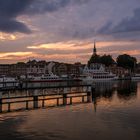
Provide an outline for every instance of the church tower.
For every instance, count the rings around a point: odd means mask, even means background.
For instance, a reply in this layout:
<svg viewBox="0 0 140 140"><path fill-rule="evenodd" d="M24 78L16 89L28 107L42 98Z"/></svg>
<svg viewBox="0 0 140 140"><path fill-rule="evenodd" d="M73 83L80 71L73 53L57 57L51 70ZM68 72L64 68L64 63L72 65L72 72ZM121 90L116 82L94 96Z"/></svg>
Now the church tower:
<svg viewBox="0 0 140 140"><path fill-rule="evenodd" d="M96 42L94 40L94 44L93 53L94 56L97 55L96 52Z"/></svg>

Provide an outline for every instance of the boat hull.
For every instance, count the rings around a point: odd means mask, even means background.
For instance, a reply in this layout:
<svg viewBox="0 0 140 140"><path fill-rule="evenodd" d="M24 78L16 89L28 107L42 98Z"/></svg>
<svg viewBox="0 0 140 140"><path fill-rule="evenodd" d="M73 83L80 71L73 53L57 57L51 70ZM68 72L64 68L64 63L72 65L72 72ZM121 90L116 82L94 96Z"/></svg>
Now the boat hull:
<svg viewBox="0 0 140 140"><path fill-rule="evenodd" d="M53 80L26 80L23 82L30 82L34 83L47 82L59 82L72 81L83 81L79 79L61 79L55 80L57 79Z"/></svg>
<svg viewBox="0 0 140 140"><path fill-rule="evenodd" d="M98 82L99 81L100 82L105 81L109 81L118 80L118 78L116 77L112 78L95 78L97 79L91 78L86 78L82 80L85 81L89 81Z"/></svg>

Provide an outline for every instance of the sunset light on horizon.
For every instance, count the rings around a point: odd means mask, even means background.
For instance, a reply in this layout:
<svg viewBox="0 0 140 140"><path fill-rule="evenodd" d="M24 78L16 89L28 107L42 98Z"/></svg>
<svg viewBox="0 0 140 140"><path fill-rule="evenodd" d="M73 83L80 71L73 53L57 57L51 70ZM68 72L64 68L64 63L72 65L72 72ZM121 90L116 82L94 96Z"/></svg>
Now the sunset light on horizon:
<svg viewBox="0 0 140 140"><path fill-rule="evenodd" d="M104 0L99 1L97 0L53 0L27 0L21 1L13 0L11 4L10 0L6 1L2 0L0 3L0 55L0 63L15 63L19 61L26 62L30 59L74 63L76 62L87 63L92 53L93 48L94 44L94 40L96 40L97 53L100 55L106 54L111 55L115 60L118 55L125 53L137 58L138 61L140 61L140 17L140 2L136 0L133 1L129 0L120 1L114 0L110 1Z"/></svg>

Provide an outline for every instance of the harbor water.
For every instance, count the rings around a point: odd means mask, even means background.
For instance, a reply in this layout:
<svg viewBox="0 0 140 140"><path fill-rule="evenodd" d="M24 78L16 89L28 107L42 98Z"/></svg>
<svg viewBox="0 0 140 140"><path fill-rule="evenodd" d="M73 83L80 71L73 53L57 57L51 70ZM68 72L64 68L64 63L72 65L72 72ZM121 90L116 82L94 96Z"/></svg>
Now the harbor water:
<svg viewBox="0 0 140 140"><path fill-rule="evenodd" d="M84 103L55 107L50 107L42 109L18 111L19 112L1 113L0 116L0 140L52 140L105 140L103 139L112 140L140 140L140 82L124 81L115 81L113 82L102 82L104 83L99 82L95 84L95 90L92 96L92 101L89 103ZM75 100L79 100L78 98Z"/></svg>

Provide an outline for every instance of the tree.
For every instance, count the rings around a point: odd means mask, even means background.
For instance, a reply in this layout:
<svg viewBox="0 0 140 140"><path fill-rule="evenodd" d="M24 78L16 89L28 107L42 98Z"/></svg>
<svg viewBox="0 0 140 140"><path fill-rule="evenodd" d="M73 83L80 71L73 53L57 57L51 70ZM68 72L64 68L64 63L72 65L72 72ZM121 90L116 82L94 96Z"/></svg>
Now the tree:
<svg viewBox="0 0 140 140"><path fill-rule="evenodd" d="M98 55L92 55L89 61L88 60L88 65L90 65L92 63L100 63L100 56Z"/></svg>
<svg viewBox="0 0 140 140"><path fill-rule="evenodd" d="M105 66L109 66L113 64L114 62L114 61L111 55L104 55L100 57L100 63L104 64Z"/></svg>
<svg viewBox="0 0 140 140"><path fill-rule="evenodd" d="M125 68L131 69L131 70L135 68L137 61L137 59L136 58L126 54L122 54L124 55L120 55L118 56L116 62L117 60L117 65Z"/></svg>

